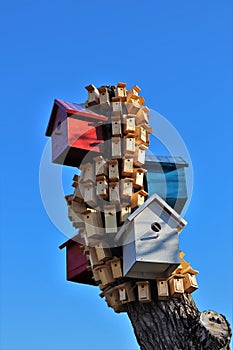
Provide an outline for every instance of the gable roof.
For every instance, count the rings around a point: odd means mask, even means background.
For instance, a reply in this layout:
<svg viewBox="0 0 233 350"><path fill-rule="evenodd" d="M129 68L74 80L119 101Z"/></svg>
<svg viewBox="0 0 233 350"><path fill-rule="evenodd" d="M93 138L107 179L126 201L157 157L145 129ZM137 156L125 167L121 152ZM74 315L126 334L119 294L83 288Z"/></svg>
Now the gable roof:
<svg viewBox="0 0 233 350"><path fill-rule="evenodd" d="M64 111L67 115L71 115L75 118L76 117L80 117L90 119L101 122L109 120L108 119L108 117L95 113L90 110L87 109L81 105L74 103L70 102L66 102L55 98L54 103L46 131L46 136L51 136L52 134L55 120L58 109L60 109Z"/></svg>

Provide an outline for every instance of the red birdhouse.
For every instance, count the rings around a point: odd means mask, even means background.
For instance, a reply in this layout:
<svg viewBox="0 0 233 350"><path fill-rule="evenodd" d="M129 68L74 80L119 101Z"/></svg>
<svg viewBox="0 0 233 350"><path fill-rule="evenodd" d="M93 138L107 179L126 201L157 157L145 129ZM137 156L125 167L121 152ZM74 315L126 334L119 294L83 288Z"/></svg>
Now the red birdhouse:
<svg viewBox="0 0 233 350"><path fill-rule="evenodd" d="M77 104L63 101L55 99L48 126L46 132L46 136L52 137L52 161L55 163L78 167L88 152L91 152L91 156L98 156L100 152L102 143L104 142L103 137L103 123L109 119L105 116L99 115Z"/></svg>
<svg viewBox="0 0 233 350"><path fill-rule="evenodd" d="M86 268L90 265L89 264L87 258L81 245L81 244L72 239L70 239L63 244L58 248L62 249L66 246L66 279L69 281L85 284L92 285L96 285L95 280L94 282L92 271Z"/></svg>

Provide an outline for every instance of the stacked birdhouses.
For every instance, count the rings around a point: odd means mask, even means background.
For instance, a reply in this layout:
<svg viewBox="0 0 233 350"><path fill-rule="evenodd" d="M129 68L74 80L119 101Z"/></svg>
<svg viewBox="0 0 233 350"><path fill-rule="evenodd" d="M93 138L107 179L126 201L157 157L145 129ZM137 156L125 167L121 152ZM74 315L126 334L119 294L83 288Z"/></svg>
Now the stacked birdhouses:
<svg viewBox="0 0 233 350"><path fill-rule="evenodd" d="M184 259L184 254L180 252L178 235L186 224L185 220L160 197L156 193L148 198L147 187L147 171L145 167L145 155L150 143L149 138L151 133L149 109L144 104L145 100L140 94L140 88L135 86L127 90L125 83L120 82L115 86L104 86L97 88L93 85L87 86L88 98L84 108L77 105L56 100L52 112L46 135L52 137L53 162L79 167L79 174L74 175L72 185L74 189L73 193L65 197L68 208L68 217L78 232L74 239L66 242L60 248L66 247L67 267L67 279L71 281L99 286L101 291L100 296L105 298L107 304L117 312L125 312L127 303L137 300L141 302L149 302L154 298L161 300L181 296L184 292L191 293L198 288L195 276L197 274Z"/></svg>

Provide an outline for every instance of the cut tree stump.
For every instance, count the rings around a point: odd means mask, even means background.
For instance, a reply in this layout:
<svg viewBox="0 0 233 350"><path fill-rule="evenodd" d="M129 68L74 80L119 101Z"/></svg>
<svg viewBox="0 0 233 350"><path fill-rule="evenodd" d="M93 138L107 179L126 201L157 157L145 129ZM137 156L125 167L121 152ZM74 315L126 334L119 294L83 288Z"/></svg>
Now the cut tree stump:
<svg viewBox="0 0 233 350"><path fill-rule="evenodd" d="M211 350L230 349L231 330L228 322L224 316L213 311L204 312L200 312L197 308L191 295L185 293L181 298L171 298L166 301L158 301L154 300L150 303L141 303L137 301L127 304L127 312L133 327L139 345L141 350L203 350Z"/></svg>

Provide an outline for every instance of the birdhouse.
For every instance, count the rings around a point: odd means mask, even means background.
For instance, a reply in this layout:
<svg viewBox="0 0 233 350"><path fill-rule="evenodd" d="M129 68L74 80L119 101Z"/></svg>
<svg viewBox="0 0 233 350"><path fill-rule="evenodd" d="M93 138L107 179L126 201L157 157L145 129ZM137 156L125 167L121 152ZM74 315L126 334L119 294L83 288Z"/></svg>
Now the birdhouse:
<svg viewBox="0 0 233 350"><path fill-rule="evenodd" d="M167 300L169 297L169 290L168 283L167 279L157 279L157 284L158 296L158 300Z"/></svg>
<svg viewBox="0 0 233 350"><path fill-rule="evenodd" d="M79 214L81 214L86 211L86 204L84 203L80 203L73 200L72 201L71 205L72 209L73 215L77 215L82 216Z"/></svg>
<svg viewBox="0 0 233 350"><path fill-rule="evenodd" d="M146 169L140 168L134 168L133 171L133 186L136 188L141 188L139 189L143 188L144 174L146 173Z"/></svg>
<svg viewBox="0 0 233 350"><path fill-rule="evenodd" d="M123 245L123 275L126 277L150 279L163 278L169 277L174 270L179 266L180 262L178 234L187 223L163 200L155 193L142 205L129 216L118 232L115 237L115 242L119 245Z"/></svg>
<svg viewBox="0 0 233 350"><path fill-rule="evenodd" d="M120 184L120 194L121 198L122 198L126 199L131 200L133 188L133 179L129 178L123 178L125 179L121 179Z"/></svg>
<svg viewBox="0 0 233 350"><path fill-rule="evenodd" d="M105 226L105 231L108 235L108 233L113 233L117 232L117 225L116 210L116 206L114 205L105 205L104 208Z"/></svg>
<svg viewBox="0 0 233 350"><path fill-rule="evenodd" d="M108 197L108 183L106 177L107 176L102 175L96 177L96 192L97 196L102 197L100 198L107 199Z"/></svg>
<svg viewBox="0 0 233 350"><path fill-rule="evenodd" d="M112 105L113 115L116 116L121 116L122 112L122 104L121 99L117 97L113 97L112 100Z"/></svg>
<svg viewBox="0 0 233 350"><path fill-rule="evenodd" d="M127 98L126 106L127 112L130 114L134 114L135 116L141 107L141 103L139 97L134 95L131 95L130 98Z"/></svg>
<svg viewBox="0 0 233 350"><path fill-rule="evenodd" d="M134 209L139 207L145 202L145 198L149 195L148 194L147 192L143 190L140 190L134 193L133 194L131 200L131 208Z"/></svg>
<svg viewBox="0 0 233 350"><path fill-rule="evenodd" d="M131 209L130 205L126 204L121 204L120 215L120 224L121 224L126 221L129 216L131 213Z"/></svg>
<svg viewBox="0 0 233 350"><path fill-rule="evenodd" d="M94 158L95 164L95 174L96 176L103 175L107 176L108 174L108 166L106 160L101 156L99 156Z"/></svg>
<svg viewBox="0 0 233 350"><path fill-rule="evenodd" d="M112 137L111 141L112 143L112 159L121 158L121 137Z"/></svg>
<svg viewBox="0 0 233 350"><path fill-rule="evenodd" d="M135 166L141 167L145 162L145 153L148 148L147 147L147 146L140 144L135 147L134 160L133 162Z"/></svg>
<svg viewBox="0 0 233 350"><path fill-rule="evenodd" d="M101 107L105 108L109 108L110 104L110 99L107 87L100 87L99 89L98 87L99 95L99 102L101 106Z"/></svg>
<svg viewBox="0 0 233 350"><path fill-rule="evenodd" d="M112 130L112 135L115 136L121 136L122 131L121 126L121 117L119 116L114 116L111 118Z"/></svg>
<svg viewBox="0 0 233 350"><path fill-rule="evenodd" d="M123 130L124 134L132 133L132 135L135 131L135 115L131 115L127 114L129 115L123 115Z"/></svg>
<svg viewBox="0 0 233 350"><path fill-rule="evenodd" d="M119 82L115 89L115 96L119 98L123 101L127 100L126 99L126 84L121 82Z"/></svg>
<svg viewBox="0 0 233 350"><path fill-rule="evenodd" d="M179 274L175 274L170 277L168 281L169 284L170 294L171 297L181 297L184 292L184 281L183 283L184 276Z"/></svg>
<svg viewBox="0 0 233 350"><path fill-rule="evenodd" d="M94 268L94 270L98 272L100 280L101 280L101 284L104 286L108 285L114 282L115 280L112 275L112 272L110 266L107 264L103 264L105 265L101 265Z"/></svg>
<svg viewBox="0 0 233 350"><path fill-rule="evenodd" d="M133 135L128 134L128 135L124 137L123 153L124 155L127 154L131 153L134 154L135 150L135 139Z"/></svg>
<svg viewBox="0 0 233 350"><path fill-rule="evenodd" d="M151 155L146 153L146 158L144 168L148 170L145 177L148 189L148 192L150 196L156 193L170 205L177 213L181 213L187 201L187 187L186 182L185 171L188 165L181 157L159 156Z"/></svg>
<svg viewBox="0 0 233 350"><path fill-rule="evenodd" d="M97 255L95 247L89 246L88 248L89 252L88 256L89 258L90 264L93 269L93 274L94 272L94 268L98 266L102 266L103 264L103 262L99 260ZM100 276L98 276L98 280L100 280ZM98 271L96 271L96 276L98 273Z"/></svg>
<svg viewBox="0 0 233 350"><path fill-rule="evenodd" d="M139 143L146 144L148 141L147 131L145 127L146 126L136 126L136 130L134 131L136 131L135 136L136 134L136 141L139 145Z"/></svg>
<svg viewBox="0 0 233 350"><path fill-rule="evenodd" d="M98 242L98 243L95 247L96 254L99 261L104 261L108 260L112 258L112 254L110 248L106 246L106 243L100 242Z"/></svg>
<svg viewBox="0 0 233 350"><path fill-rule="evenodd" d="M198 289L198 285L197 283L196 276L192 274L188 273L187 272L184 276L184 281L183 279L184 285L184 291L188 293L192 293L193 292L197 289Z"/></svg>
<svg viewBox="0 0 233 350"><path fill-rule="evenodd" d="M121 278L123 277L121 265L121 260L119 258L115 257L113 259L108 261L108 263L109 263L112 270L113 277L116 278Z"/></svg>
<svg viewBox="0 0 233 350"><path fill-rule="evenodd" d="M82 164L80 165L81 175L79 178L79 182L87 182L91 181L91 182L95 183L95 177L94 164L88 163L84 164Z"/></svg>
<svg viewBox="0 0 233 350"><path fill-rule="evenodd" d="M133 169L134 155L130 154L126 154L122 159L122 176L132 176L133 174Z"/></svg>
<svg viewBox="0 0 233 350"><path fill-rule="evenodd" d="M92 272L87 270L87 268L89 265L87 258L83 253L82 245L74 239L78 239L78 236L76 236L62 244L59 248L61 249L66 248L66 279L69 281L85 284L91 285L95 285L95 283L92 277L93 277Z"/></svg>
<svg viewBox="0 0 233 350"><path fill-rule="evenodd" d="M119 294L119 299L121 302L123 304L135 301L135 297L133 289L134 288L132 284L133 283L127 282L122 284L121 284L117 286Z"/></svg>
<svg viewBox="0 0 233 350"><path fill-rule="evenodd" d="M127 97L131 98L132 95L137 96L138 96L138 95L141 90L136 84L135 86L134 86L130 89L128 89L127 93Z"/></svg>
<svg viewBox="0 0 233 350"><path fill-rule="evenodd" d="M96 283L96 284L100 284L101 282L101 281L98 271L92 270L93 276L93 278Z"/></svg>
<svg viewBox="0 0 233 350"><path fill-rule="evenodd" d="M80 165L86 155L90 153L91 156L96 156L100 154L101 146L104 142L102 128L102 124L108 120L108 117L99 115L76 104L68 102L64 102L56 99L52 111L46 132L46 136L52 137L52 160L54 163L67 165L77 167Z"/></svg>
<svg viewBox="0 0 233 350"><path fill-rule="evenodd" d="M105 234L104 233L104 232L102 220L100 212L94 209L88 209L87 211L83 213L83 216L85 224L86 233L88 238L91 239L98 239Z"/></svg>
<svg viewBox="0 0 233 350"><path fill-rule="evenodd" d="M90 106L95 105L99 103L100 102L99 99L100 94L98 90L95 86L91 84L92 85L89 85L85 87L88 92L88 102L87 100L88 106Z"/></svg>
<svg viewBox="0 0 233 350"><path fill-rule="evenodd" d="M77 202L82 203L84 199L83 198L83 194L81 192L81 188L79 187L83 187L78 184L80 183L77 183L77 187L75 189L73 197L73 200Z"/></svg>
<svg viewBox="0 0 233 350"><path fill-rule="evenodd" d="M109 201L116 204L120 203L119 185L119 182L110 182L109 185Z"/></svg>
<svg viewBox="0 0 233 350"><path fill-rule="evenodd" d="M140 281L136 283L138 287L138 300L145 303L147 302L151 302L151 292L150 285L149 281Z"/></svg>
<svg viewBox="0 0 233 350"><path fill-rule="evenodd" d="M120 312L124 311L123 305L122 304L119 298L119 295L117 285L116 287L110 288L104 291L101 295L105 296L106 301L108 305L108 306L113 308L115 312Z"/></svg>
<svg viewBox="0 0 233 350"><path fill-rule="evenodd" d="M113 182L118 181L119 181L119 176L118 165L118 161L116 160L111 160L109 161L108 162L109 178L110 183L111 181L115 181Z"/></svg>
<svg viewBox="0 0 233 350"><path fill-rule="evenodd" d="M84 200L84 202L88 204L89 206L94 207L96 206L97 202L96 194L96 190L95 185L91 182L90 181L83 184L84 192L83 196Z"/></svg>
<svg viewBox="0 0 233 350"><path fill-rule="evenodd" d="M147 124L149 123L149 113L150 109L145 106L140 108L136 115L136 125Z"/></svg>

